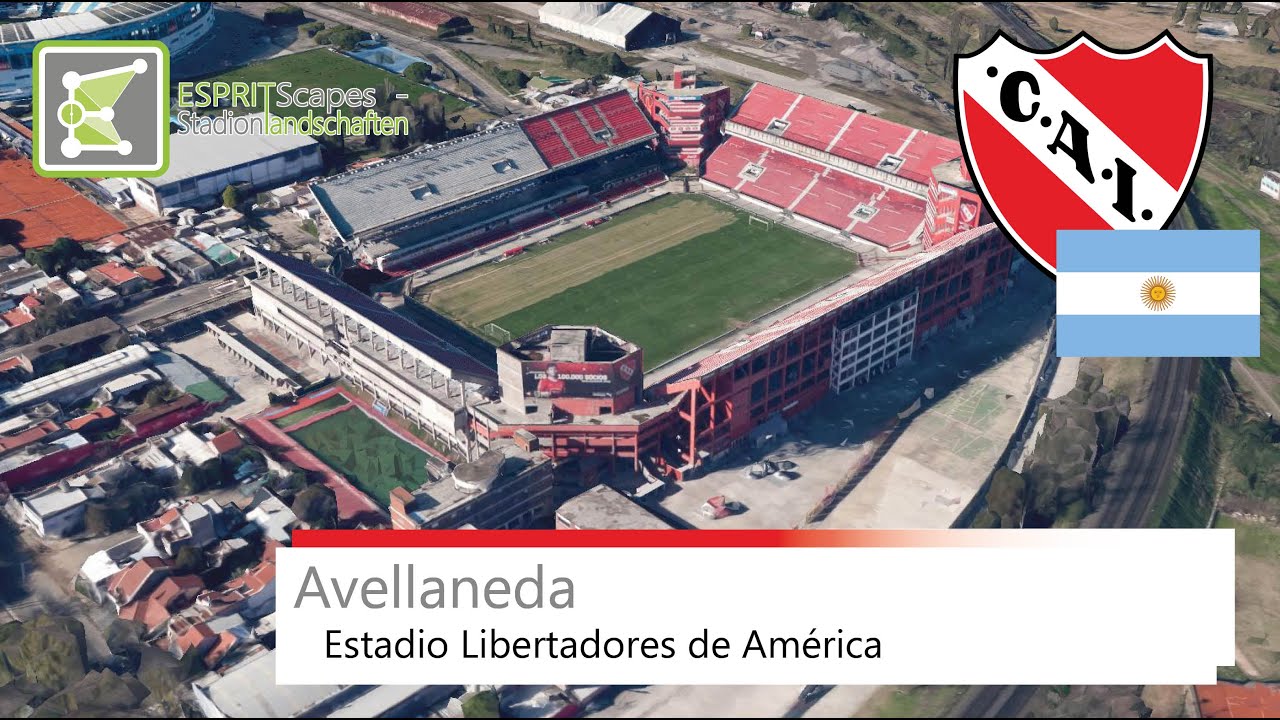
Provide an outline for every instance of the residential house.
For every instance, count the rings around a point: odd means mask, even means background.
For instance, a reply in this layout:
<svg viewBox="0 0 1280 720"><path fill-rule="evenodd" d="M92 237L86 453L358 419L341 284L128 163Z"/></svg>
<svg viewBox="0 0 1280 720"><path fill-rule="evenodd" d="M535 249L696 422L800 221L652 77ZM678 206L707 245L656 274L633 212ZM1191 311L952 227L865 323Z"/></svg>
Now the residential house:
<svg viewBox="0 0 1280 720"><path fill-rule="evenodd" d="M107 588L111 580L122 571L145 558L159 558L159 550L147 543L144 537L132 536L122 542L94 553L88 557L82 565L77 578L77 587L96 602L103 603L108 599Z"/></svg>
<svg viewBox="0 0 1280 720"><path fill-rule="evenodd" d="M166 627L173 613L189 606L204 588L203 581L196 575L170 575L160 580L150 592L119 608L119 618L141 623L146 629L147 634L153 634Z"/></svg>
<svg viewBox="0 0 1280 720"><path fill-rule="evenodd" d="M1264 194L1276 200L1280 200L1280 172L1274 171L1267 171L1263 173L1260 185L1260 191Z"/></svg>
<svg viewBox="0 0 1280 720"><path fill-rule="evenodd" d="M94 267L87 271L89 279L113 290L121 296L125 297L146 290L149 284L144 278L132 269L118 262L112 261Z"/></svg>
<svg viewBox="0 0 1280 720"><path fill-rule="evenodd" d="M78 531L82 526L89 500L105 497L106 493L100 486L90 484L83 477L73 481L63 481L19 499L24 519L41 537L64 537Z"/></svg>
<svg viewBox="0 0 1280 720"><path fill-rule="evenodd" d="M203 502L183 501L171 505L159 515L136 525L138 533L150 543L172 557L183 547L189 546L203 548L217 541L225 531L223 515L227 509L211 499Z"/></svg>
<svg viewBox="0 0 1280 720"><path fill-rule="evenodd" d="M105 590L105 595L113 604L117 611L142 597L172 573L172 561L159 557L144 557L114 574L108 581Z"/></svg>
<svg viewBox="0 0 1280 720"><path fill-rule="evenodd" d="M108 430L119 421L118 414L109 406L99 406L93 410L88 411L69 420L64 424L67 429L74 432L95 432Z"/></svg>
<svg viewBox="0 0 1280 720"><path fill-rule="evenodd" d="M219 587L201 594L197 601L197 606L218 615L237 613L247 618L258 618L274 611L276 566L273 557L264 560L241 575L231 579Z"/></svg>
<svg viewBox="0 0 1280 720"><path fill-rule="evenodd" d="M291 544L291 531L299 520L287 504L265 487L257 489L245 518L260 528L264 537L271 541L287 544Z"/></svg>

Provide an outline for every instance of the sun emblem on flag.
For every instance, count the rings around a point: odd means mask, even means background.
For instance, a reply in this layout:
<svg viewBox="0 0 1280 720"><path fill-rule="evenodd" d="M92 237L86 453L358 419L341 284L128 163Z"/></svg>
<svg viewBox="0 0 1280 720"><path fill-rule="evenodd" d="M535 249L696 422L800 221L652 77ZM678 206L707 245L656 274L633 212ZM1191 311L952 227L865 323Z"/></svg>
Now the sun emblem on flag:
<svg viewBox="0 0 1280 720"><path fill-rule="evenodd" d="M1141 299L1148 309L1158 311L1166 310L1171 306L1175 298L1175 288L1169 279L1163 276L1154 276L1147 279L1143 284L1141 290Z"/></svg>

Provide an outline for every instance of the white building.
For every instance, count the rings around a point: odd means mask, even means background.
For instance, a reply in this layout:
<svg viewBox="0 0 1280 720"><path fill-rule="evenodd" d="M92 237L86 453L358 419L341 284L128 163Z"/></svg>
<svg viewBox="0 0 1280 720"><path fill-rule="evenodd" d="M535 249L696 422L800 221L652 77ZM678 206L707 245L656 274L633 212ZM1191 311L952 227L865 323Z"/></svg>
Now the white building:
<svg viewBox="0 0 1280 720"><path fill-rule="evenodd" d="M1280 172L1272 171L1267 171L1263 173L1260 185L1260 191L1264 194L1276 200L1280 200Z"/></svg>
<svg viewBox="0 0 1280 720"><path fill-rule="evenodd" d="M674 42L680 39L680 23L676 20L651 11L623 3L607 2L547 2L539 9L539 21L548 26L623 50L629 50Z"/></svg>
<svg viewBox="0 0 1280 720"><path fill-rule="evenodd" d="M4 393L0 393L0 413L6 413L45 401L60 402L69 402L89 397L109 380L146 366L150 362L151 352L145 345L132 345L52 374L32 380Z"/></svg>
<svg viewBox="0 0 1280 720"><path fill-rule="evenodd" d="M192 687L195 702L206 718L287 718L298 717L304 714L323 717L329 713L316 712L348 686L334 685L281 685L276 683L276 666L274 650L261 652L235 665L221 674L212 673L194 681Z"/></svg>
<svg viewBox="0 0 1280 720"><path fill-rule="evenodd" d="M105 493L98 487L84 483L62 481L18 500L26 522L42 537L61 537L74 533L81 528L89 500L104 497Z"/></svg>
<svg viewBox="0 0 1280 720"><path fill-rule="evenodd" d="M255 263L256 277L250 283L255 314L265 327L285 337L293 346L324 363L340 369L343 375L388 409L455 447L463 444L457 433L466 427L467 399L496 385L496 372L454 345L399 315L325 272L295 258L251 246L245 253Z"/></svg>
<svg viewBox="0 0 1280 720"><path fill-rule="evenodd" d="M273 188L318 174L323 166L319 144L310 136L302 134L264 135L201 135L190 133L173 133L170 139L170 164L164 175L154 178L130 178L130 189L135 203L157 215L162 215L167 208L188 207L202 209L222 204L221 196L228 184L247 183L255 189Z"/></svg>

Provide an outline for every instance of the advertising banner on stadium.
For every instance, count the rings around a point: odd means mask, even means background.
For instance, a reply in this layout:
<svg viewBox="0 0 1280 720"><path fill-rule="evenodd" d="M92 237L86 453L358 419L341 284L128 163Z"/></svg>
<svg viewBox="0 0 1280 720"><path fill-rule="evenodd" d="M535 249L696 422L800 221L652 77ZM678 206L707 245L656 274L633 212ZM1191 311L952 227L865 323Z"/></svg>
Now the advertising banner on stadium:
<svg viewBox="0 0 1280 720"><path fill-rule="evenodd" d="M629 388L637 374L638 358L633 356L612 363L592 362L526 361L522 363L524 392L526 397L554 398L559 397L611 397Z"/></svg>

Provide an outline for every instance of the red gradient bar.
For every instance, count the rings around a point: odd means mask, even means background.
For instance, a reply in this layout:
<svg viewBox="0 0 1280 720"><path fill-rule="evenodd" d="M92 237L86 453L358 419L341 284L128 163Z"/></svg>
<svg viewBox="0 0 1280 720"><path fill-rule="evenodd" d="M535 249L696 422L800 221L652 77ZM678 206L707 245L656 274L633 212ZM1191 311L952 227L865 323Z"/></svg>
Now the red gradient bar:
<svg viewBox="0 0 1280 720"><path fill-rule="evenodd" d="M293 533L293 546L300 548L537 548L810 548L865 547L869 548L1064 547L1063 536L1049 531L951 529L929 530L889 530L867 529L811 530L755 529L731 530L585 530L298 530ZM1070 545L1085 539L1077 531ZM1089 530L1091 539L1102 542L1100 537Z"/></svg>

